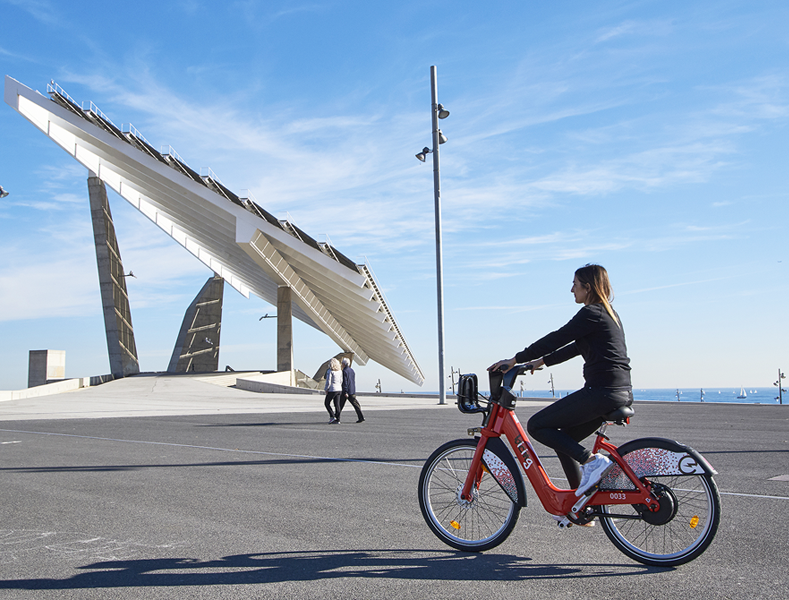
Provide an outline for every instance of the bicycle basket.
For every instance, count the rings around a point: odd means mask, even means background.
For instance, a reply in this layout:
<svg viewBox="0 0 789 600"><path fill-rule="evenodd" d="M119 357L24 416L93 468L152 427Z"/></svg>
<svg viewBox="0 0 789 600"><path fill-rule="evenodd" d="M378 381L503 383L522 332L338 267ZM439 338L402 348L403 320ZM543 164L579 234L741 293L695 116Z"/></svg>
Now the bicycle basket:
<svg viewBox="0 0 789 600"><path fill-rule="evenodd" d="M459 410L464 413L471 414L480 412L484 412L486 408L480 406L478 399L478 382L476 374L459 375L458 385L457 402Z"/></svg>

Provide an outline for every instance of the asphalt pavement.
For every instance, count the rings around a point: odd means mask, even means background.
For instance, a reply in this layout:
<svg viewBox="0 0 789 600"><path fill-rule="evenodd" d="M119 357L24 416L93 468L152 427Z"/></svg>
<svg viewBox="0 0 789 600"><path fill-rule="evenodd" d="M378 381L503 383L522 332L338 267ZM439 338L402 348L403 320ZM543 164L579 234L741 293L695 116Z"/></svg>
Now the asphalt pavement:
<svg viewBox="0 0 789 600"><path fill-rule="evenodd" d="M513 533L501 546L482 554L457 553L434 537L421 518L416 491L420 468L430 452L447 440L466 437L466 428L479 425L479 416L462 415L452 403L439 407L435 399L380 395L360 398L367 421L358 425L349 405L347 422L329 426L321 397L255 394L190 377L134 377L92 388L34 399L0 402L0 598L48 599L315 598L567 598L656 599L787 598L787 514L789 510L789 406L636 402L636 416L629 427L608 429L615 443L646 436L674 438L698 449L717 470L722 502L721 526L710 548L695 561L674 569L645 567L617 552L600 527L559 530L532 492ZM537 445L549 473L561 487L559 460ZM545 402L521 401L515 411L523 422Z"/></svg>

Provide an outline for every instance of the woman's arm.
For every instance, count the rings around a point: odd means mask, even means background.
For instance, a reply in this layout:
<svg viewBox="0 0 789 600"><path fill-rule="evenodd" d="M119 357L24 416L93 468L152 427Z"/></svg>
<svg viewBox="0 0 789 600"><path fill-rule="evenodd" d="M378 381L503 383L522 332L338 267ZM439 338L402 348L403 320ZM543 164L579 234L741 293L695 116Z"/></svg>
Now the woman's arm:
<svg viewBox="0 0 789 600"><path fill-rule="evenodd" d="M595 320L591 311L585 306L566 324L559 329L546 335L516 354L513 358L499 361L487 369L490 371L504 366L504 372L511 369L515 364L528 362L538 368L546 364L545 359L548 358L548 365L557 364L580 354L574 341L595 328Z"/></svg>
<svg viewBox="0 0 789 600"><path fill-rule="evenodd" d="M517 362L525 362L540 357L544 358L553 353L562 354L571 350L564 350L568 346L574 346L574 342L578 339L585 336L600 326L599 318L595 316L594 305L582 307L570 321L557 330L546 335L515 355ZM549 360L547 364L556 364L578 354L576 350L575 354L565 356L560 360Z"/></svg>
<svg viewBox="0 0 789 600"><path fill-rule="evenodd" d="M490 366L487 370L492 371L501 368L503 372L507 372L517 364L516 358L514 356L513 358L499 361ZM541 369L545 364L542 358L530 362L524 366L532 371L532 375L535 370Z"/></svg>
<svg viewBox="0 0 789 600"><path fill-rule="evenodd" d="M561 348L550 354L543 357L544 362L547 366L551 366L562 363L581 354L580 350L575 342Z"/></svg>

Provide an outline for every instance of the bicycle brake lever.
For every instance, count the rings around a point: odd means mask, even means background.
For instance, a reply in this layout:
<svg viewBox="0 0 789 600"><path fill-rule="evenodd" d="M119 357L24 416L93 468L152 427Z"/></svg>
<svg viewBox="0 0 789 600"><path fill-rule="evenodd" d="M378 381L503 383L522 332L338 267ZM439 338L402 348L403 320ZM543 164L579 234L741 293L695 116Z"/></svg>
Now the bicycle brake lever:
<svg viewBox="0 0 789 600"><path fill-rule="evenodd" d="M544 368L542 367L536 367L532 366L532 368L529 368L525 365L519 368L519 375L523 375L527 372L531 372L532 374L536 371L542 370Z"/></svg>

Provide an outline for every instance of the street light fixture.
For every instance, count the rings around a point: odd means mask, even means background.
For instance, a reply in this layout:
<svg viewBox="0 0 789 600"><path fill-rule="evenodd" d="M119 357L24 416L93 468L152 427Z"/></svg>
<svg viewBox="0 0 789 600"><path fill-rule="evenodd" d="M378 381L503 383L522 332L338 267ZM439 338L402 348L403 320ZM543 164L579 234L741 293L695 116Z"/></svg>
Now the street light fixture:
<svg viewBox="0 0 789 600"><path fill-rule="evenodd" d="M786 378L786 375L782 372L780 368L778 370L778 380L772 384L778 387L778 395L775 399L779 400L779 404L783 404L783 395L787 390L782 388L783 383L782 380Z"/></svg>
<svg viewBox="0 0 789 600"><path fill-rule="evenodd" d="M440 201L440 177L439 146L448 140L438 127L438 120L447 118L450 113L443 105L438 103L437 80L436 66L431 66L431 106L432 128L432 150L426 147L415 157L425 163L427 154L432 154L433 165L436 243L437 299L438 343L438 363L439 405L446 404L444 361L444 326L443 303L443 275L442 252L441 214Z"/></svg>

